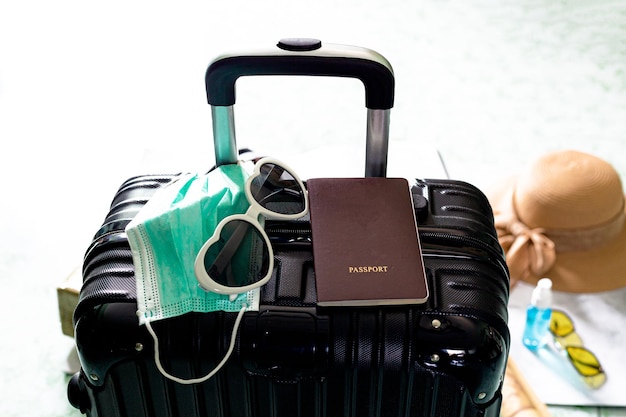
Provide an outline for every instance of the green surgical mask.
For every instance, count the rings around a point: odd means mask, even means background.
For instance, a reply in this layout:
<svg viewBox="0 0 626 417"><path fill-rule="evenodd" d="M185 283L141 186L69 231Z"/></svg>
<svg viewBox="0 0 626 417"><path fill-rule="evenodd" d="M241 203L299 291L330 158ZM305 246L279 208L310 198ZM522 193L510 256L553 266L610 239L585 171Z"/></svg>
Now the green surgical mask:
<svg viewBox="0 0 626 417"><path fill-rule="evenodd" d="M137 288L138 315L141 324L145 324L154 341L155 364L161 373L169 379L182 384L201 383L212 377L226 362L234 349L237 331L246 310L259 310L260 288L270 279L273 269L273 252L269 238L263 229L264 218L291 220L305 215L308 210L307 194L303 183L287 166L270 158L262 158L255 164L251 175L244 167L244 163L222 165L206 175L184 175L155 194L127 227L126 231L133 255ZM233 329L229 347L224 357L212 371L202 377L186 379L173 375L163 368L160 358L158 337L150 323L154 321L177 316L190 312L209 312L218 311L238 312Z"/></svg>
<svg viewBox="0 0 626 417"><path fill-rule="evenodd" d="M140 211L126 229L133 256L137 288L138 315L141 324L193 312L258 310L259 296L258 288L233 296L207 291L200 286L194 271L194 262L202 246L213 234L221 220L231 215L245 213L249 207L243 187L249 175L243 162L235 164L222 165L205 175L187 174L157 192ZM255 256L251 253L247 260L254 260ZM258 250L251 246L248 251Z"/></svg>

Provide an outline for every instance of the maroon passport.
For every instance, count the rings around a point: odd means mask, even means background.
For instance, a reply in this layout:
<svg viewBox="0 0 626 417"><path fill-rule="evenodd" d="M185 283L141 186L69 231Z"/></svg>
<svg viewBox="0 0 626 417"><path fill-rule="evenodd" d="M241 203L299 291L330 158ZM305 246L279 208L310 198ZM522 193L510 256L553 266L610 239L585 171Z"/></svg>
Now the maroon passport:
<svg viewBox="0 0 626 417"><path fill-rule="evenodd" d="M311 220L314 263L318 301L318 306L354 306L420 304L428 299L428 291L411 194L407 179L368 177L364 178L315 178L307 181Z"/></svg>

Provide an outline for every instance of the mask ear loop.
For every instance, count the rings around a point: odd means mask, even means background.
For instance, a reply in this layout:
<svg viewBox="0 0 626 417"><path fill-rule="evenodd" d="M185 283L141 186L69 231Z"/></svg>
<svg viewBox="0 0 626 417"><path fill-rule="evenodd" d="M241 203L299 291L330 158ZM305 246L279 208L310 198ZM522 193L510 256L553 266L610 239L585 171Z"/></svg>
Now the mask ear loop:
<svg viewBox="0 0 626 417"><path fill-rule="evenodd" d="M234 349L238 330L242 319L247 307L248 306L244 303L235 320L229 346L225 355L218 365L206 375L200 378L184 379L172 375L165 370L162 365L160 359L158 338L149 321L146 322L146 326L154 341L154 359L157 367L163 376L175 382L182 384L198 384L206 381L212 377L223 367L230 357Z"/></svg>

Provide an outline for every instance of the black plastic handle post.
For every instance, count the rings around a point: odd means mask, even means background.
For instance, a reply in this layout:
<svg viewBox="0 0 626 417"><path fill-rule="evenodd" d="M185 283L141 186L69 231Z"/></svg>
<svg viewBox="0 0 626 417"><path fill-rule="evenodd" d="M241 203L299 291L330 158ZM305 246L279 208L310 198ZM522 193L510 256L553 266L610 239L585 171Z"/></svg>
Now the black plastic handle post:
<svg viewBox="0 0 626 417"><path fill-rule="evenodd" d="M290 75L323 76L356 78L362 81L365 87L366 105L367 109L389 109L393 108L395 81L392 68L386 59L374 51L365 48L341 45L324 45L317 39L284 39L279 42L275 50L238 53L221 56L213 61L208 67L205 78L207 96L209 104L213 106L231 106L235 104L235 84L237 79L242 76L269 75Z"/></svg>

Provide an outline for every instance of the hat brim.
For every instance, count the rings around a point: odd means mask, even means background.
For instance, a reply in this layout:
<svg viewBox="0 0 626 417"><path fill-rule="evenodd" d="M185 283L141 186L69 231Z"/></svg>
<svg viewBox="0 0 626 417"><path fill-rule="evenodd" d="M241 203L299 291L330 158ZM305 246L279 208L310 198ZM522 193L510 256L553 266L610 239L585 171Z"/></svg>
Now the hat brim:
<svg viewBox="0 0 626 417"><path fill-rule="evenodd" d="M549 271L544 276L552 280L554 289L558 291L581 293L588 293L608 291L626 287L626 224L617 238L591 249L575 251L557 252L556 261ZM503 180L485 192L493 208L494 214L512 212L512 192L517 180L516 175ZM543 277L533 276L524 279L524 281L534 284Z"/></svg>

